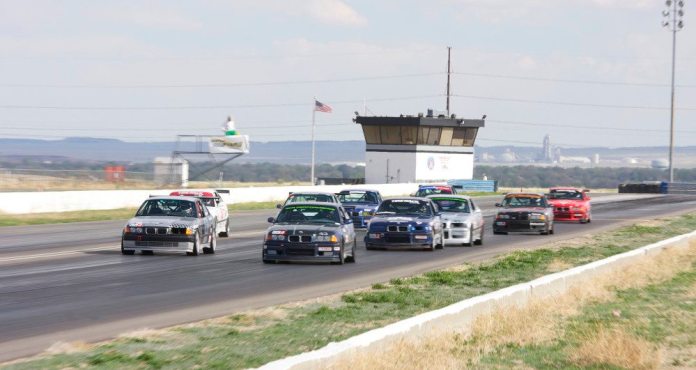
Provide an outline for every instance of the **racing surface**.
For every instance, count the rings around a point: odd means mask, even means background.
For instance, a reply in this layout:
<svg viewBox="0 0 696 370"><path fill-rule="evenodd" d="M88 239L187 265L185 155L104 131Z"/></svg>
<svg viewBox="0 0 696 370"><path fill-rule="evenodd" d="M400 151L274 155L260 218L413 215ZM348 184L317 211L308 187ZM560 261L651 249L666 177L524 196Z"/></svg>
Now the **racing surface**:
<svg viewBox="0 0 696 370"><path fill-rule="evenodd" d="M261 247L268 216L275 216L275 210L232 213L231 238L218 238L217 254L192 257L175 254L166 254L123 256L119 250L120 233L125 221L114 221L38 226L6 227L0 229L0 362L41 352L56 342L93 341L111 338L132 330L161 327L229 314L237 311L320 296L368 286L374 283L466 262L478 261L522 247L530 248L545 243L594 232L623 223L696 210L696 198L676 195L654 196L630 200L612 201L622 197L614 195L611 201L602 202L599 197L593 205L591 224L556 224L556 235L544 236L527 234L493 235L491 230L493 203L502 197L485 197L478 202L484 211L486 226L484 246L450 247L432 252L420 251L366 251L362 240L364 232L358 232L357 263L341 265L295 264L266 265L261 262Z"/></svg>

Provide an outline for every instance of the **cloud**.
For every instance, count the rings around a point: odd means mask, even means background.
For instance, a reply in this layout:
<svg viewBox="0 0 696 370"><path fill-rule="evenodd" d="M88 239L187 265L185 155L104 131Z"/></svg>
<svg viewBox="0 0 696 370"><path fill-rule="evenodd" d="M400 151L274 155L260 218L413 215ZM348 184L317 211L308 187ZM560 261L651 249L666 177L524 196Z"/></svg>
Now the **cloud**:
<svg viewBox="0 0 696 370"><path fill-rule="evenodd" d="M193 31L201 29L203 25L201 22L188 16L176 11L171 7L163 7L157 6L152 3L143 3L143 5L133 6L122 6L124 5L104 7L100 6L87 11L92 16L99 18L138 26L148 28L168 30Z"/></svg>
<svg viewBox="0 0 696 370"><path fill-rule="evenodd" d="M367 24L367 19L360 14L341 0L313 0L307 4L307 10L310 16L324 23L331 24L338 24L350 26L363 26Z"/></svg>

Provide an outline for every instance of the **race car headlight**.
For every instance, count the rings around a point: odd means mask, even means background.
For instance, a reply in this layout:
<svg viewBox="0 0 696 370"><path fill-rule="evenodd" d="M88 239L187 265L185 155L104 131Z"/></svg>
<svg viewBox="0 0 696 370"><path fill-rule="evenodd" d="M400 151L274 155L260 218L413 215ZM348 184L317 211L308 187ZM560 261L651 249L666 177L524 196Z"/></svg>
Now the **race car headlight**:
<svg viewBox="0 0 696 370"><path fill-rule="evenodd" d="M281 241L285 240L285 239L287 232L286 230L273 230L267 234L266 239L267 240Z"/></svg>
<svg viewBox="0 0 696 370"><path fill-rule="evenodd" d="M193 235L194 231L195 230L191 227L187 227L185 232L187 236L188 235Z"/></svg>
<svg viewBox="0 0 696 370"><path fill-rule="evenodd" d="M570 208L574 211L581 211L582 209L582 207L579 207L575 206Z"/></svg>
<svg viewBox="0 0 696 370"><path fill-rule="evenodd" d="M127 233L142 233L143 230L142 227L125 226L124 228L124 232Z"/></svg>
<svg viewBox="0 0 696 370"><path fill-rule="evenodd" d="M530 214L530 219L535 220L545 220L546 218L547 217L543 214L534 213Z"/></svg>
<svg viewBox="0 0 696 370"><path fill-rule="evenodd" d="M372 216L374 213L374 211L369 209L366 209L361 212L362 217L363 216Z"/></svg>
<svg viewBox="0 0 696 370"><path fill-rule="evenodd" d="M317 235L315 240L319 242L337 243L338 242L338 238L336 235L330 234L319 234L321 235Z"/></svg>
<svg viewBox="0 0 696 370"><path fill-rule="evenodd" d="M507 214L499 214L495 217L498 219L510 219L510 216Z"/></svg>

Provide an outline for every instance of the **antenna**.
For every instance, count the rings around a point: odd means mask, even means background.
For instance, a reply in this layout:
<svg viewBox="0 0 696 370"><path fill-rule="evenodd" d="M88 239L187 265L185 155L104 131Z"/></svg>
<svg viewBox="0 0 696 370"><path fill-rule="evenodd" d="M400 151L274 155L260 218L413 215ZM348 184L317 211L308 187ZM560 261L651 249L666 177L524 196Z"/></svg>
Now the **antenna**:
<svg viewBox="0 0 696 370"><path fill-rule="evenodd" d="M447 116L450 116L450 86L451 64L451 47L447 47L448 52L447 71L447 80L446 101L446 106Z"/></svg>

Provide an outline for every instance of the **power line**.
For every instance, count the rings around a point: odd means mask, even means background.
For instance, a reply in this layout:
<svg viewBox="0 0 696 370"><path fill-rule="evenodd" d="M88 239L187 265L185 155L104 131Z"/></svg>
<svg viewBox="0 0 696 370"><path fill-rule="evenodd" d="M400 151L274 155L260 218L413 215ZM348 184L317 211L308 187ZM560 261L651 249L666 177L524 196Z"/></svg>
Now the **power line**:
<svg viewBox="0 0 696 370"><path fill-rule="evenodd" d="M580 103L556 101L524 99L510 98L487 97L483 96L463 95L458 95L456 94L452 96L462 98L480 100L500 101L504 101L522 103L528 103L541 104L556 105L579 106L587 107L606 108L630 109L645 110L668 110L668 107L646 106L617 105L589 103ZM688 111L696 110L696 108L680 108L677 110Z"/></svg>
<svg viewBox="0 0 696 370"><path fill-rule="evenodd" d="M532 81L553 82L557 82L579 84L615 85L618 86L632 86L655 87L669 87L669 84L647 83L640 83L624 82L612 81L592 80L564 79L537 77L517 76L513 75L495 74L476 73L464 72L452 72L456 75L461 75L479 77L523 80ZM675 85L681 88L694 88L696 85Z"/></svg>
<svg viewBox="0 0 696 370"><path fill-rule="evenodd" d="M390 75L344 78L307 80L276 81L260 82L249 82L205 84L173 84L151 85L93 85L81 84L77 85L65 84L0 84L0 87L11 88L55 88L78 89L146 89L169 88L219 88L242 87L291 85L348 82L368 81L418 77L427 77L445 74L441 72L431 72L429 73L421 73Z"/></svg>
<svg viewBox="0 0 696 370"><path fill-rule="evenodd" d="M520 121L498 120L493 120L487 119L487 122L496 123L531 126L550 127L576 128L579 129L596 129L601 130L624 131L633 132L637 131L642 132L654 132L663 133L665 130L655 129L627 128L620 128L604 126L592 126L580 125L551 123L540 123ZM678 132L687 133L696 133L696 130L677 130Z"/></svg>
<svg viewBox="0 0 696 370"><path fill-rule="evenodd" d="M104 111L127 110L202 110L225 109L269 108L292 107L305 107L309 105L305 102L300 103L286 103L264 104L223 105L201 106L143 106L139 107L127 106L116 107L96 106L91 107L81 106L50 106L28 105L0 105L0 108L7 109L26 109L49 110L100 110ZM383 101L394 101L423 99L440 97L443 95L439 94L437 95L430 95L386 98L373 98L368 100L372 102ZM345 100L341 101L336 101L328 102L333 105L363 103L364 100Z"/></svg>

